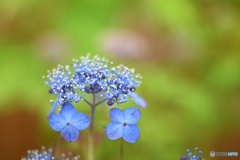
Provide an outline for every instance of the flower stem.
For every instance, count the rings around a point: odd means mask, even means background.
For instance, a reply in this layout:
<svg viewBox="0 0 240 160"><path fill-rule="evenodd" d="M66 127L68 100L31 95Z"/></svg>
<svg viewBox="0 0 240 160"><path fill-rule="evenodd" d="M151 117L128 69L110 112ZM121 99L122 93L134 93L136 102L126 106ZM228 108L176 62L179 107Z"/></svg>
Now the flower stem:
<svg viewBox="0 0 240 160"><path fill-rule="evenodd" d="M96 107L100 104L106 101L107 100L109 99L106 98L104 99L103 99L95 104L95 108Z"/></svg>
<svg viewBox="0 0 240 160"><path fill-rule="evenodd" d="M90 131L90 134L92 134L93 129L94 125L94 121L95 109L96 105L95 107L95 95L96 94L92 93L93 97L93 102L91 108L91 115L90 128L89 127Z"/></svg>
<svg viewBox="0 0 240 160"><path fill-rule="evenodd" d="M63 138L60 133L59 131L57 135L58 136L56 136L53 148L52 154L53 158L55 154L59 143L62 139Z"/></svg>
<svg viewBox="0 0 240 160"><path fill-rule="evenodd" d="M93 149L93 137L90 132L91 132L89 129L88 143L88 160L94 160Z"/></svg>
<svg viewBox="0 0 240 160"><path fill-rule="evenodd" d="M84 98L83 99L86 103L92 107L92 105L89 101Z"/></svg>
<svg viewBox="0 0 240 160"><path fill-rule="evenodd" d="M123 141L121 137L120 140L120 159L123 160Z"/></svg>
<svg viewBox="0 0 240 160"><path fill-rule="evenodd" d="M91 108L90 123L89 129L88 142L88 156L87 154L88 160L94 160L94 145L93 132L94 124L95 110L96 106L97 106L106 101L108 99L103 99L100 101L96 103L95 104L96 96L95 98L95 93L92 93L93 97L93 103L91 103L84 98L83 99Z"/></svg>
<svg viewBox="0 0 240 160"><path fill-rule="evenodd" d="M118 106L120 110L121 108L119 102L116 101L116 102Z"/></svg>
<svg viewBox="0 0 240 160"><path fill-rule="evenodd" d="M91 109L91 117L89 130L91 135L93 133L94 123L95 107L96 106L92 106Z"/></svg>
<svg viewBox="0 0 240 160"><path fill-rule="evenodd" d="M88 143L88 160L94 160L94 148L93 133L94 122L95 110L95 93L92 93L93 97L93 102L91 106L90 124L89 130Z"/></svg>

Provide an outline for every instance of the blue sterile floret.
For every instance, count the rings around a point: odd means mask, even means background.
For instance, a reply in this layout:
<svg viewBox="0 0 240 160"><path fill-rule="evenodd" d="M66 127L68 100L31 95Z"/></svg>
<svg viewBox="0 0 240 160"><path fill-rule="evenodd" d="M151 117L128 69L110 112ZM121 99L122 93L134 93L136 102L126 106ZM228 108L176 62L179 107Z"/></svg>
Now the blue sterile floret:
<svg viewBox="0 0 240 160"><path fill-rule="evenodd" d="M29 150L27 151L27 155L25 158L24 156L20 159L23 160L61 160L58 158L56 158L51 155L53 155L53 151L52 149L48 149L48 151L46 151L44 145L41 150L31 150L33 151ZM62 154L62 158L60 159L65 160L67 158L69 160L80 160L80 156L75 156L73 157L71 152L69 152L68 155L68 157L65 157L65 154Z"/></svg>
<svg viewBox="0 0 240 160"><path fill-rule="evenodd" d="M136 104L143 108L146 108L147 106L147 102L139 95L135 93L131 93L130 95Z"/></svg>
<svg viewBox="0 0 240 160"><path fill-rule="evenodd" d="M193 156L191 152L190 153L188 148L186 151L188 155L187 156L183 156L179 159L182 160L197 160L200 156L202 153L200 150L197 156L196 153L198 149L196 146L195 150L195 154ZM202 158L200 159L198 160L206 160Z"/></svg>
<svg viewBox="0 0 240 160"><path fill-rule="evenodd" d="M77 140L79 135L79 130L83 130L87 128L88 127L90 123L89 118L86 114L82 113L77 113L77 111L75 107L69 102L65 102L67 103L64 103L60 111L60 114L53 114L49 119L49 123L52 129L56 131L61 131L61 134L64 139L68 142L73 142Z"/></svg>
<svg viewBox="0 0 240 160"><path fill-rule="evenodd" d="M142 77L138 74L134 76L134 69L130 69L122 65L115 67L112 66L113 62L109 63L109 61L104 58L99 58L98 56L94 56L91 60L89 54L85 57L81 57L80 60L81 61L73 59L71 66L72 66L72 71L70 71L70 66L64 67L60 65L56 68L51 71L53 72L48 71L48 75L43 77L45 84L50 87L49 93L53 93L56 99L55 104L62 106L66 101L73 102L78 102L82 100L86 93L101 93L102 98L106 98L110 101L114 102L123 103L132 100L131 94L141 85L142 81ZM133 97L133 101L137 99ZM110 105L113 103L107 103Z"/></svg>
<svg viewBox="0 0 240 160"><path fill-rule="evenodd" d="M52 106L52 108L49 113L48 112L47 118L49 118L54 114L55 114L58 107L58 104L52 100L50 100L50 102Z"/></svg>
<svg viewBox="0 0 240 160"><path fill-rule="evenodd" d="M107 126L106 129L106 133L107 137L111 140L115 140L121 138L122 136L124 140L130 143L134 143L139 139L140 135L140 130L138 126L135 124L139 121L141 114L141 113L139 109L135 107L128 107L123 111L117 108L112 108L110 111L110 116L112 120Z"/></svg>

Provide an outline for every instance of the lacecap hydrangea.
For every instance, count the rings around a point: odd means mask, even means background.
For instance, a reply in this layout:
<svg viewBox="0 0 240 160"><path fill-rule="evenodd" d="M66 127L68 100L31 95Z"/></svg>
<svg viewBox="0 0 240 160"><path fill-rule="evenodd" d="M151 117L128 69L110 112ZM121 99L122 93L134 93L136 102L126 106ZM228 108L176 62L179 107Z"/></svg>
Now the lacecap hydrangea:
<svg viewBox="0 0 240 160"><path fill-rule="evenodd" d="M53 151L50 147L47 152L47 149L46 151L44 146L43 145L41 150L29 150L28 149L26 158L24 155L21 159L22 160L67 160L65 159L70 160L80 160L80 156L79 155L77 156L72 156L72 154L70 151L68 154L68 156L67 156L63 153L61 158L55 158L53 155Z"/></svg>
<svg viewBox="0 0 240 160"><path fill-rule="evenodd" d="M202 153L200 150L197 156L196 154L198 149L196 146L194 155L191 154L193 153L189 152L189 149L186 150L187 154L187 156L184 156L180 157L180 160L198 160L199 159L200 160L206 160L204 158L200 158L200 159L199 158Z"/></svg>
<svg viewBox="0 0 240 160"><path fill-rule="evenodd" d="M136 89L142 84L142 78L139 74L135 75L134 73L134 69L130 69L122 65L113 68L113 62L110 62L104 58L102 58L95 56L91 59L89 54L85 57L80 57L80 60L73 60L70 66L66 66L64 67L60 65L51 71L48 71L48 75L43 77L44 83L50 88L49 93L55 95L55 100L50 100L52 108L47 116L51 127L57 131L61 131L63 138L69 142L73 142L78 138L79 132L78 130L82 130L88 127L90 119L84 113L77 113L75 107L71 104L74 102L79 103L77 102L83 101L87 102L92 108L94 108L101 103L106 102L109 107L115 104L118 104L119 115L110 112L110 116L113 121L109 123L106 133L107 137L112 140L123 137L127 142L134 143L139 137L140 131L137 125L135 124L140 118L141 113L139 109L135 107L128 108L123 112L121 109L120 104L133 100L142 108L146 108L147 104L145 100L139 95L135 93ZM84 97L88 94L92 94L93 98L98 93L103 99L97 103L93 102L93 103L88 102ZM58 114L56 114L57 108L64 109ZM108 128L112 126L110 124L116 123L121 126L112 125L113 128ZM93 126L93 122L90 122L90 127ZM114 134L118 134L118 136L112 135ZM120 121L116 121L117 118ZM74 115L78 114L78 116Z"/></svg>

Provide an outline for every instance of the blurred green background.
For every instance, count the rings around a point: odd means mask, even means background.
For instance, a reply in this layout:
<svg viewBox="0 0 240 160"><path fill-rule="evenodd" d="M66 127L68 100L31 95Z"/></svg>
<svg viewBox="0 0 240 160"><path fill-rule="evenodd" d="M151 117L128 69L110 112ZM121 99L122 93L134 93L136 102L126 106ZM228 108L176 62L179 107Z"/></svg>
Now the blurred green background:
<svg viewBox="0 0 240 160"><path fill-rule="evenodd" d="M59 64L64 65L70 65L72 58L78 58L87 54L103 56L114 62L115 65L123 64L143 75L143 84L136 90L148 103L147 109L141 109L142 115L138 124L141 129L141 135L139 140L133 144L124 143L124 160L144 160L148 159L171 160L177 159L186 154L185 150L189 148L192 152L196 146L204 153L200 157L207 159L214 159L209 156L210 151L221 152L236 151L240 152L240 53L240 2L236 0L200 0L196 1L186 0L107 0L99 2L93 2L85 0L51 0L27 0L23 1L11 0L0 0L0 7L0 112L0 151L1 159L16 160L26 155L28 149L40 149L41 146L52 147L57 133L50 128L46 116L51 108L49 100L54 99L53 95L48 94L48 87L42 82L42 76ZM110 122L109 113L110 107L103 105L97 108L95 122L96 160L119 160L119 141L111 141L107 139L103 126ZM71 151L75 154L80 154L85 160L87 130L80 132L79 140L74 143L61 142L58 150L57 155ZM79 102L76 106L79 112L83 112L90 115L89 108L84 102ZM123 109L129 106L137 106L133 101L122 105ZM230 157L213 157L217 160L226 159ZM238 157L231 157L232 160Z"/></svg>

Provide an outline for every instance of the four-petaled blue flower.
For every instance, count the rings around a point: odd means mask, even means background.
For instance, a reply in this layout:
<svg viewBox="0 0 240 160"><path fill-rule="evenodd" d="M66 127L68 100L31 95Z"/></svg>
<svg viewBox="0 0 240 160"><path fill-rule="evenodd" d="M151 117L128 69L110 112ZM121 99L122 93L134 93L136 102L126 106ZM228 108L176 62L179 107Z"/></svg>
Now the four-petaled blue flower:
<svg viewBox="0 0 240 160"><path fill-rule="evenodd" d="M82 113L77 113L77 111L75 107L69 102L66 102L62 107L60 111L60 114L53 114L49 119L49 123L53 130L57 131L61 131L61 134L64 139L68 142L73 142L77 140L79 135L79 130L83 130L87 128L89 126L90 120L89 122L89 118L86 114Z"/></svg>
<svg viewBox="0 0 240 160"><path fill-rule="evenodd" d="M122 136L124 140L131 143L134 143L139 139L140 135L140 130L138 126L135 124L139 121L141 114L141 113L139 109L135 107L129 107L124 110L124 112L121 110L117 108L112 108L110 111L110 116L112 120L107 126L106 129L106 133L107 137L111 140L115 140L121 138Z"/></svg>

